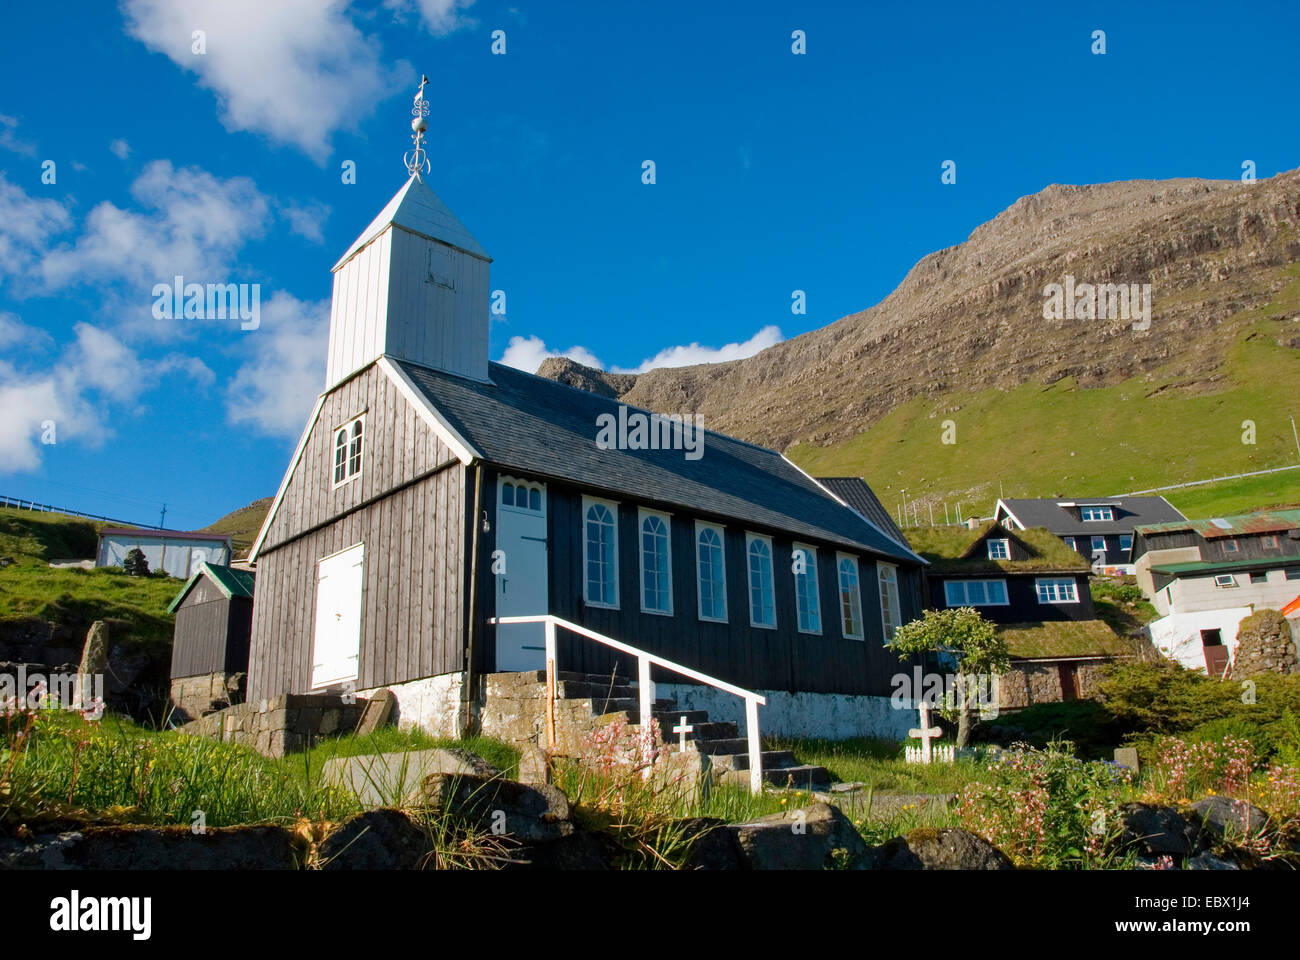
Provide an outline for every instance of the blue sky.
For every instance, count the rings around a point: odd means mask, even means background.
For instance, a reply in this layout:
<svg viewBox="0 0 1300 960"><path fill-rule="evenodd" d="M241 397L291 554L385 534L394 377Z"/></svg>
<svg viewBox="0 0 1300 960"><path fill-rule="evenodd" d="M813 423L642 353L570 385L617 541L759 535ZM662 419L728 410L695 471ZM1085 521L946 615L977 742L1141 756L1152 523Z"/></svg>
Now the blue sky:
<svg viewBox="0 0 1300 960"><path fill-rule="evenodd" d="M545 352L570 351L612 369L739 356L878 303L925 253L963 241L977 225L1047 184L1178 177L1237 178L1248 159L1262 178L1299 165L1294 44L1300 9L1293 3L1214 4L545 3L438 0L125 0L7 9L0 54L0 493L150 523L166 502L168 526L196 527L275 489L322 380L331 265L403 182L411 96L422 71L430 76L430 184L493 256L492 286L507 293L507 314L492 324L492 357L531 365ZM260 283L261 326L248 332L236 321L155 319L151 287L178 274L198 283ZM807 314L791 314L791 291L807 291ZM941 184L942 161L955 160L957 183ZM806 54L791 53L793 30L806 32ZM1093 30L1105 30L1106 54L1092 54ZM492 54L492 31L505 31L506 54ZM656 163L656 183L642 184L643 161ZM342 183L343 162L356 163L356 184ZM193 30L204 30L205 54L193 52Z"/></svg>

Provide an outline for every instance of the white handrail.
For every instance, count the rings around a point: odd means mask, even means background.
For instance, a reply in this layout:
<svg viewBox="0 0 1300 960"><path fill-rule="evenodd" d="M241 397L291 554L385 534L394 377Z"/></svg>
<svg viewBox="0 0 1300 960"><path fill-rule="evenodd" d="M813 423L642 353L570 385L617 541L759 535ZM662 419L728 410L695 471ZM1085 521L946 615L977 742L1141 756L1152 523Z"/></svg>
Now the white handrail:
<svg viewBox="0 0 1300 960"><path fill-rule="evenodd" d="M617 640L550 614L489 618L488 622L497 625L540 623L545 624L545 647L547 682L547 739L549 747L554 748L556 742L554 726L554 702L556 690L556 628L560 627L637 658L640 724L642 731L648 733L653 710L654 686L650 676L650 665L655 665L740 697L746 701L746 727L751 793L761 793L763 778L758 716L758 705L766 705L765 697Z"/></svg>

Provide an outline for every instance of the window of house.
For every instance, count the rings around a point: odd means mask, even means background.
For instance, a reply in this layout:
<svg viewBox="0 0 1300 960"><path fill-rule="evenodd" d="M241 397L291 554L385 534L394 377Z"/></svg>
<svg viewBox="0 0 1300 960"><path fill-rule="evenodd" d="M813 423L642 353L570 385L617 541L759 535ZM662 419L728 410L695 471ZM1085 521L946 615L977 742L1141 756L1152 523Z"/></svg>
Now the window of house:
<svg viewBox="0 0 1300 960"><path fill-rule="evenodd" d="M772 548L770 538L747 533L747 548L750 602L750 621L752 626L771 628L776 627Z"/></svg>
<svg viewBox="0 0 1300 960"><path fill-rule="evenodd" d="M584 598L587 605L618 608L617 573L617 504L584 498L584 535L585 557Z"/></svg>
<svg viewBox="0 0 1300 960"><path fill-rule="evenodd" d="M890 642L901 625L901 610L897 578L897 569L893 564L877 563L878 577L880 592L882 623L885 642Z"/></svg>
<svg viewBox="0 0 1300 960"><path fill-rule="evenodd" d="M338 487L360 476L362 470L363 454L363 415L339 427L335 432L334 455L334 486Z"/></svg>
<svg viewBox="0 0 1300 960"><path fill-rule="evenodd" d="M1036 583L1037 596L1039 604L1068 603L1078 602L1077 585L1075 580L1071 578L1037 578Z"/></svg>
<svg viewBox="0 0 1300 960"><path fill-rule="evenodd" d="M1068 536L1063 538L1065 545L1072 550L1077 550L1076 537Z"/></svg>
<svg viewBox="0 0 1300 960"><path fill-rule="evenodd" d="M1223 549L1225 553L1235 553L1239 551L1239 546L1236 539L1228 539L1223 541Z"/></svg>
<svg viewBox="0 0 1300 960"><path fill-rule="evenodd" d="M991 539L987 541L988 555L988 559L1009 559L1009 539Z"/></svg>
<svg viewBox="0 0 1300 960"><path fill-rule="evenodd" d="M795 587L797 606L798 630L804 633L821 634L816 552L814 548L796 543L794 549Z"/></svg>
<svg viewBox="0 0 1300 960"><path fill-rule="evenodd" d="M1131 553L1133 545L1133 535L1121 535L1119 539L1120 545L1121 552Z"/></svg>
<svg viewBox="0 0 1300 960"><path fill-rule="evenodd" d="M501 485L501 505L527 511L541 513L544 506L544 496L542 487L538 484L534 484L516 479L505 479Z"/></svg>
<svg viewBox="0 0 1300 960"><path fill-rule="evenodd" d="M1007 590L1006 580L949 580L944 583L946 606L951 607L1009 605Z"/></svg>
<svg viewBox="0 0 1300 960"><path fill-rule="evenodd" d="M1215 575L1215 582L1216 586L1226 588L1233 588L1238 585L1234 576L1230 574Z"/></svg>
<svg viewBox="0 0 1300 960"><path fill-rule="evenodd" d="M1296 580L1300 579L1300 568L1290 567L1285 569L1285 580Z"/></svg>
<svg viewBox="0 0 1300 960"><path fill-rule="evenodd" d="M642 604L643 612L672 615L670 522L668 516L642 510L640 515Z"/></svg>
<svg viewBox="0 0 1300 960"><path fill-rule="evenodd" d="M1093 553L1105 553L1106 549L1105 536L1091 536L1091 549Z"/></svg>
<svg viewBox="0 0 1300 960"><path fill-rule="evenodd" d="M1251 584L1258 584L1267 583L1267 572L1263 571L1254 571L1249 574Z"/></svg>
<svg viewBox="0 0 1300 960"><path fill-rule="evenodd" d="M697 556L697 575L699 591L699 619L726 623L727 617L723 537L723 528L697 523L696 532Z"/></svg>
<svg viewBox="0 0 1300 960"><path fill-rule="evenodd" d="M1260 538L1261 547L1264 549L1279 549L1279 541L1277 535L1265 535Z"/></svg>
<svg viewBox="0 0 1300 960"><path fill-rule="evenodd" d="M838 559L838 572L842 633L845 639L864 639L859 582L859 573L857 559L850 556L840 555Z"/></svg>
<svg viewBox="0 0 1300 960"><path fill-rule="evenodd" d="M1081 508L1081 518L1085 521L1113 521L1113 512L1111 507L1105 506L1085 506Z"/></svg>

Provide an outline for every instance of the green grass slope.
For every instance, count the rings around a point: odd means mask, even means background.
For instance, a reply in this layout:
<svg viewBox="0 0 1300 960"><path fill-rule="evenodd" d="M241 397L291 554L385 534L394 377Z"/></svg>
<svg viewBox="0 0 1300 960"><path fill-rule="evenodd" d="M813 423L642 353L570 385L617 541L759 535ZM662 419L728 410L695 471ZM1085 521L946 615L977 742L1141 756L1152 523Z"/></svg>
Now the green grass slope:
<svg viewBox="0 0 1300 960"><path fill-rule="evenodd" d="M1300 397L1296 390L1300 353L1294 346L1300 333L1300 263L1281 270L1282 289L1266 307L1237 314L1222 326L1225 348L1218 367L1194 382L1153 373L1105 388L1080 389L1071 377L1048 385L1028 382L1012 389L932 395L901 404L870 428L847 442L823 448L796 444L789 457L815 476L865 476L892 514L903 499L920 501L922 522L928 522L927 503L937 506L936 520L941 519L943 503L962 505L963 515L989 514L997 497L1103 496L1293 464L1299 459L1289 417L1300 416ZM1168 492L1170 501L1200 517L1300 502L1300 471ZM1243 443L1244 420L1255 424L1255 444ZM955 424L956 443L944 444L945 420ZM1152 324L1159 323L1158 300Z"/></svg>
<svg viewBox="0 0 1300 960"><path fill-rule="evenodd" d="M246 556L256 538L272 502L273 498L265 497L254 501L248 505L225 516L207 527L200 532L228 534L232 536L236 554L240 556Z"/></svg>
<svg viewBox="0 0 1300 960"><path fill-rule="evenodd" d="M146 646L170 645L175 618L165 610L183 582L166 576L132 577L115 568L89 570L49 568L49 559L83 559L94 555L97 525L89 521L64 515L0 508L0 557L13 559L14 563L0 568L0 621L35 618L52 622L74 635L84 632L94 620L124 621L135 639Z"/></svg>

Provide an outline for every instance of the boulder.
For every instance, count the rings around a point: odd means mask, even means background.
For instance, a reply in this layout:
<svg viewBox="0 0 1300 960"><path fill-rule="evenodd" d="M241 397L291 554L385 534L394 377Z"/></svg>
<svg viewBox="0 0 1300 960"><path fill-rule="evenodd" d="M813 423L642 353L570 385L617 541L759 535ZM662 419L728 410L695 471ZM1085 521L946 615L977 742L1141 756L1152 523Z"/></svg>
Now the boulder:
<svg viewBox="0 0 1300 960"><path fill-rule="evenodd" d="M352 791L364 808L409 806L420 802L423 780L434 774L470 774L482 777L500 776L501 772L476 754L460 748L434 748L430 749L335 758L325 762L322 773L323 783Z"/></svg>
<svg viewBox="0 0 1300 960"><path fill-rule="evenodd" d="M1234 862L1215 855L1207 851L1203 851L1195 856L1188 858L1184 863L1184 869L1189 870L1240 870L1239 866Z"/></svg>
<svg viewBox="0 0 1300 960"><path fill-rule="evenodd" d="M1215 795L1203 798L1192 804L1190 808L1190 817L1216 836L1231 841L1238 840L1271 828L1272 824L1268 812L1248 802Z"/></svg>
<svg viewBox="0 0 1300 960"><path fill-rule="evenodd" d="M702 753L696 748L683 751L673 750L659 759L653 767L652 779L656 791L668 793L672 797L687 803L707 800L713 781L712 761L709 755Z"/></svg>
<svg viewBox="0 0 1300 960"><path fill-rule="evenodd" d="M683 838L691 843L689 851L681 866L682 870L736 870L745 868L745 862L733 832L728 829L726 821L717 818L693 817L677 821Z"/></svg>
<svg viewBox="0 0 1300 960"><path fill-rule="evenodd" d="M609 870L614 868L616 858L620 851L616 841L601 832L576 832L549 842L526 844L510 851L511 862L502 869L571 870Z"/></svg>
<svg viewBox="0 0 1300 960"><path fill-rule="evenodd" d="M429 836L401 810L377 809L354 816L342 824L320 843L317 849L317 861L321 870L407 870L420 868L432 844Z"/></svg>
<svg viewBox="0 0 1300 960"><path fill-rule="evenodd" d="M432 811L449 813L463 818L476 828L509 835L525 842L544 842L568 836L575 832L567 799L558 788L548 785L527 785L502 778L465 774L456 775L439 773L427 777L422 784L422 800Z"/></svg>
<svg viewBox="0 0 1300 960"><path fill-rule="evenodd" d="M1190 855L1196 847L1196 828L1189 824L1174 808L1140 803L1127 803L1120 808L1122 827L1120 842L1124 847L1135 847L1144 854L1155 856L1166 854L1180 857Z"/></svg>
<svg viewBox="0 0 1300 960"><path fill-rule="evenodd" d="M873 851L865 866L871 869L894 870L1011 870L1015 867L1005 854L982 837L960 828L917 829L904 836L892 838Z"/></svg>
<svg viewBox="0 0 1300 960"><path fill-rule="evenodd" d="M532 743L525 743L520 746L520 756L517 779L521 782L527 784L548 784L551 780L551 771L549 762L545 751Z"/></svg>
<svg viewBox="0 0 1300 960"><path fill-rule="evenodd" d="M298 868L297 844L290 830L276 826L248 826L207 829L204 834L194 835L188 827L122 827L93 827L55 834L40 834L25 840L0 840L0 869L111 870L290 870Z"/></svg>
<svg viewBox="0 0 1300 960"><path fill-rule="evenodd" d="M821 801L808 806L763 817L747 823L731 824L727 828L733 837L746 867L759 870L783 870L794 869L815 870L831 868L843 865L858 866L868 857L869 849L848 818L835 806ZM844 854L835 854L836 850L844 850Z"/></svg>

